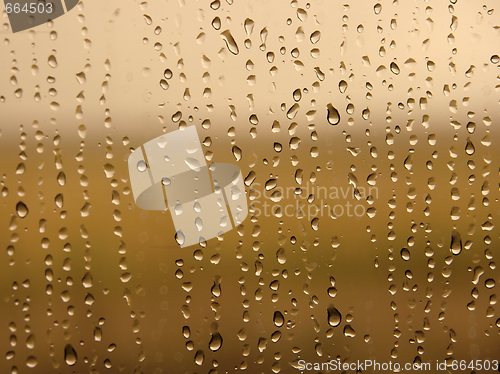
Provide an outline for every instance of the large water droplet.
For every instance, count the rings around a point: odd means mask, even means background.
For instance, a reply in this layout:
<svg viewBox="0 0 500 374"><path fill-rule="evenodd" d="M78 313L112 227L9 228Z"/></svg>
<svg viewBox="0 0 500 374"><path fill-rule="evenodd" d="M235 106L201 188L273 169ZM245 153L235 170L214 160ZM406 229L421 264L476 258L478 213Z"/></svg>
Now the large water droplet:
<svg viewBox="0 0 500 374"><path fill-rule="evenodd" d="M182 231L181 232L180 230L175 233L175 240L176 240L178 244L182 246L185 242L185 236Z"/></svg>
<svg viewBox="0 0 500 374"><path fill-rule="evenodd" d="M280 327L283 326L284 322L284 318L283 314L279 311L275 311L273 317L273 321L276 327Z"/></svg>
<svg viewBox="0 0 500 374"><path fill-rule="evenodd" d="M147 165L145 161L144 160L140 160L137 164L137 170L140 172L145 172L147 169Z"/></svg>
<svg viewBox="0 0 500 374"><path fill-rule="evenodd" d="M340 115L338 111L332 104L328 104L327 107L327 119L330 125L337 125L340 121Z"/></svg>
<svg viewBox="0 0 500 374"><path fill-rule="evenodd" d="M28 215L29 211L28 208L24 202L21 201L17 203L16 208L16 212L19 218L24 218Z"/></svg>
<svg viewBox="0 0 500 374"><path fill-rule="evenodd" d="M65 346L64 353L64 359L67 365L72 366L76 364L78 357L77 359L77 354L75 350L72 345L68 344Z"/></svg>
<svg viewBox="0 0 500 374"><path fill-rule="evenodd" d="M337 327L341 322L342 318L341 313L334 307L332 306L327 309L327 312L328 324L333 327Z"/></svg>
<svg viewBox="0 0 500 374"><path fill-rule="evenodd" d="M236 55L239 53L239 49L237 44L229 30L226 30L221 33L221 36L225 42L228 49L232 54Z"/></svg>
<svg viewBox="0 0 500 374"><path fill-rule="evenodd" d="M214 332L216 333L213 333L209 343L209 347L211 351L217 351L222 347L223 341L222 337L218 332Z"/></svg>

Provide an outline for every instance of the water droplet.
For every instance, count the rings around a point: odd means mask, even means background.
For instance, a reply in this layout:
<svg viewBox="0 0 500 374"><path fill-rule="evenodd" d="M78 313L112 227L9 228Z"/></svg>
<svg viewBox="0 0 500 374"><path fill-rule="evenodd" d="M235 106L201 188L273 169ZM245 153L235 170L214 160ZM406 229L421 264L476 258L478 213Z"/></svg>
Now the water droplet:
<svg viewBox="0 0 500 374"><path fill-rule="evenodd" d="M239 53L239 49L237 44L229 30L226 30L221 33L221 36L225 42L228 49L232 54L236 55Z"/></svg>
<svg viewBox="0 0 500 374"><path fill-rule="evenodd" d="M355 331L352 327L351 325L346 325L344 328L343 332L346 337L350 337L352 338L356 336L356 332Z"/></svg>
<svg viewBox="0 0 500 374"><path fill-rule="evenodd" d="M339 83L339 89L340 93L345 93L346 89L347 91L348 86L347 82L345 80L341 80Z"/></svg>
<svg viewBox="0 0 500 374"><path fill-rule="evenodd" d="M235 156L236 161L240 161L242 157L242 150L236 145L232 147L232 151L234 158Z"/></svg>
<svg viewBox="0 0 500 374"><path fill-rule="evenodd" d="M38 362L37 358L33 356L28 356L26 360L26 366L30 368L33 368L37 366L38 364ZM17 373L17 371L14 372Z"/></svg>
<svg viewBox="0 0 500 374"><path fill-rule="evenodd" d="M461 253L462 249L462 242L460 233L457 231L453 231L452 233L450 245L450 250L453 255L458 255Z"/></svg>
<svg viewBox="0 0 500 374"><path fill-rule="evenodd" d="M145 172L147 169L147 165L145 161L144 160L140 160L137 164L137 170L140 172Z"/></svg>
<svg viewBox="0 0 500 374"><path fill-rule="evenodd" d="M489 278L485 280L485 287L489 289L491 289L495 287L496 283L494 279L493 278Z"/></svg>
<svg viewBox="0 0 500 374"><path fill-rule="evenodd" d="M29 211L28 208L24 202L21 201L17 203L16 208L16 212L19 218L24 218L28 215Z"/></svg>
<svg viewBox="0 0 500 374"><path fill-rule="evenodd" d="M252 19L247 18L244 22L244 28L247 35L249 36L252 34L255 23L254 22Z"/></svg>
<svg viewBox="0 0 500 374"><path fill-rule="evenodd" d="M410 251L406 248L402 248L400 252L401 258L405 261L409 261L410 259Z"/></svg>
<svg viewBox="0 0 500 374"><path fill-rule="evenodd" d="M390 70L396 75L400 74L400 69L399 67L395 62L391 62L390 66Z"/></svg>
<svg viewBox="0 0 500 374"><path fill-rule="evenodd" d="M291 120L295 118L300 108L299 104L297 103L296 103L292 106L291 106L287 112L287 118Z"/></svg>
<svg viewBox="0 0 500 374"><path fill-rule="evenodd" d="M328 104L327 107L327 119L330 125L337 125L340 121L340 115L338 111L332 104Z"/></svg>
<svg viewBox="0 0 500 374"><path fill-rule="evenodd" d="M320 31L316 30L311 34L310 39L311 43L315 44L318 43L321 37L321 35Z"/></svg>
<svg viewBox="0 0 500 374"><path fill-rule="evenodd" d="M75 350L72 345L68 344L65 346L64 353L64 359L67 365L72 366L76 364L77 362L77 354Z"/></svg>
<svg viewBox="0 0 500 374"><path fill-rule="evenodd" d="M214 352L218 351L222 346L223 342L222 336L218 332L214 332L216 333L213 333L210 340L209 345L210 350Z"/></svg>
<svg viewBox="0 0 500 374"><path fill-rule="evenodd" d="M467 140L467 142L465 147L465 151L467 155L473 155L475 152L475 147L469 137Z"/></svg>
<svg viewBox="0 0 500 374"><path fill-rule="evenodd" d="M200 366L203 365L204 360L205 356L204 357L204 352L200 350L198 350L195 355L194 359L196 364Z"/></svg>
<svg viewBox="0 0 500 374"><path fill-rule="evenodd" d="M283 314L279 311L275 311L273 317L273 321L276 327L280 327L283 326L284 322L284 318Z"/></svg>
<svg viewBox="0 0 500 374"><path fill-rule="evenodd" d="M327 312L328 324L333 327L337 327L341 322L342 318L341 313L334 307L332 306L327 309Z"/></svg>
<svg viewBox="0 0 500 374"><path fill-rule="evenodd" d="M56 57L54 55L50 55L48 58L48 65L52 68L56 68L58 65Z"/></svg>
<svg viewBox="0 0 500 374"><path fill-rule="evenodd" d="M220 283L219 281L215 281L213 285L212 284L211 292L214 297L220 297L221 293L221 288Z"/></svg>
<svg viewBox="0 0 500 374"><path fill-rule="evenodd" d="M93 285L93 280L91 274L88 272L86 272L86 273L82 279L82 283L85 289L86 288L91 288Z"/></svg>
<svg viewBox="0 0 500 374"><path fill-rule="evenodd" d="M293 93L293 97L296 102L300 101L302 97L302 93L300 89L295 89Z"/></svg>
<svg viewBox="0 0 500 374"><path fill-rule="evenodd" d="M182 246L185 242L185 236L182 231L181 232L180 230L175 233L175 239L180 246Z"/></svg>

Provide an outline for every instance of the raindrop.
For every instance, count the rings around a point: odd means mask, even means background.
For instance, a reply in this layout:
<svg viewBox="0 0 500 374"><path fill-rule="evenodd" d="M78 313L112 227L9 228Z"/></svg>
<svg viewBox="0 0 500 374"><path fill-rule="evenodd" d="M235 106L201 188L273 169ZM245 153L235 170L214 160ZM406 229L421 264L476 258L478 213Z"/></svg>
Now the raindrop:
<svg viewBox="0 0 500 374"><path fill-rule="evenodd" d="M339 89L340 93L344 93L347 90L348 86L347 82L345 80L341 80L339 83Z"/></svg>
<svg viewBox="0 0 500 374"><path fill-rule="evenodd" d="M341 322L342 318L341 313L334 307L332 306L327 309L327 312L328 324L333 327L337 327Z"/></svg>
<svg viewBox="0 0 500 374"><path fill-rule="evenodd" d="M175 240L176 240L178 244L182 246L185 242L185 236L182 231L181 232L180 230L175 233Z"/></svg>
<svg viewBox="0 0 500 374"><path fill-rule="evenodd" d="M338 111L332 104L328 104L327 107L327 119L330 125L337 125L340 121L340 116Z"/></svg>
<svg viewBox="0 0 500 374"><path fill-rule="evenodd" d="M232 147L232 151L234 158L235 156L236 161L240 161L242 157L242 150L236 145Z"/></svg>
<svg viewBox="0 0 500 374"><path fill-rule="evenodd" d="M293 93L293 97L296 102L300 101L302 97L302 94L300 89L295 89Z"/></svg>
<svg viewBox="0 0 500 374"><path fill-rule="evenodd" d="M216 281L215 281L211 288L211 292L214 297L220 297L221 293L221 289L220 282Z"/></svg>
<svg viewBox="0 0 500 374"><path fill-rule="evenodd" d="M145 172L147 169L147 165L145 161L144 160L140 160L137 164L137 170L140 172Z"/></svg>
<svg viewBox="0 0 500 374"><path fill-rule="evenodd" d="M273 321L276 327L280 327L283 326L284 322L284 318L283 314L279 311L275 311L273 317Z"/></svg>
<svg viewBox="0 0 500 374"><path fill-rule="evenodd" d="M38 365L38 361L36 357L32 356L29 356L26 360L26 366L30 368L33 368L37 366ZM14 372L17 373L17 371Z"/></svg>
<svg viewBox="0 0 500 374"><path fill-rule="evenodd" d="M490 278L489 278L485 280L485 287L489 289L491 289L495 287L496 283L494 279Z"/></svg>
<svg viewBox="0 0 500 374"><path fill-rule="evenodd" d="M295 103L294 105L290 107L287 113L287 118L290 119L290 120L295 118L297 114L300 107L298 103Z"/></svg>
<svg viewBox="0 0 500 374"><path fill-rule="evenodd" d="M401 258L405 261L409 261L410 259L410 253L408 249L406 248L402 248L400 252Z"/></svg>
<svg viewBox="0 0 500 374"><path fill-rule="evenodd" d="M316 44L320 40L321 36L321 35L320 31L316 30L311 34L310 39L311 43Z"/></svg>
<svg viewBox="0 0 500 374"><path fill-rule="evenodd" d="M453 255L458 255L461 253L462 249L462 242L460 233L457 231L453 231L452 233L450 245L450 250Z"/></svg>
<svg viewBox="0 0 500 374"><path fill-rule="evenodd" d="M171 79L173 75L173 73L171 69L168 68L164 70L164 77L167 79Z"/></svg>
<svg viewBox="0 0 500 374"><path fill-rule="evenodd" d="M204 360L205 356L204 357L204 352L200 350L198 350L195 355L194 359L196 364L200 366L203 365Z"/></svg>
<svg viewBox="0 0 500 374"><path fill-rule="evenodd" d="M167 81L168 80L162 79L160 81L160 86L163 90L167 90L169 87L169 85Z"/></svg>
<svg viewBox="0 0 500 374"><path fill-rule="evenodd" d="M68 344L65 346L64 353L64 359L67 365L72 366L76 364L78 357L77 359L77 354L75 350L72 345Z"/></svg>
<svg viewBox="0 0 500 374"><path fill-rule="evenodd" d="M21 201L17 203L16 208L16 212L19 218L24 218L28 215L29 211L27 206L26 206L24 202Z"/></svg>
<svg viewBox="0 0 500 374"><path fill-rule="evenodd" d="M86 272L86 273L82 279L82 283L85 289L86 288L91 288L93 285L93 280L91 274L88 272Z"/></svg>
<svg viewBox="0 0 500 374"><path fill-rule="evenodd" d="M400 69L398 65L394 62L391 62L390 66L390 70L396 75L400 74Z"/></svg>
<svg viewBox="0 0 500 374"><path fill-rule="evenodd" d="M218 351L222 346L223 342L222 336L217 332L216 332L214 333L213 333L210 340L209 345L210 350L214 352Z"/></svg>
<svg viewBox="0 0 500 374"><path fill-rule="evenodd" d="M412 171L413 169L413 158L411 154L405 158L404 163L405 168L409 171Z"/></svg>
<svg viewBox="0 0 500 374"><path fill-rule="evenodd" d="M247 35L249 36L252 34L253 30L255 24L254 21L248 18L244 21L244 28Z"/></svg>
<svg viewBox="0 0 500 374"><path fill-rule="evenodd" d="M221 33L221 36L225 42L228 49L232 54L236 55L239 53L239 49L232 35L229 30L226 30Z"/></svg>
<svg viewBox="0 0 500 374"><path fill-rule="evenodd" d="M347 337L351 337L351 338L356 336L356 333L354 329L350 325L346 325L343 331L345 336Z"/></svg>
<svg viewBox="0 0 500 374"><path fill-rule="evenodd" d="M465 151L467 155L473 155L475 152L475 148L473 144L469 138L468 137L467 142L465 147Z"/></svg>
<svg viewBox="0 0 500 374"><path fill-rule="evenodd" d="M56 57L54 55L50 55L48 59L48 65L52 68L56 68L58 65Z"/></svg>

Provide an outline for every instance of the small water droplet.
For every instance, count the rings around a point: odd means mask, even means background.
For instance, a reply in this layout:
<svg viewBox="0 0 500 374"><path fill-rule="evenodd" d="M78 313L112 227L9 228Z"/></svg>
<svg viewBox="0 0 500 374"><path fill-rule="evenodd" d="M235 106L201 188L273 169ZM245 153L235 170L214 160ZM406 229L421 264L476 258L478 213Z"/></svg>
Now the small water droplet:
<svg viewBox="0 0 500 374"><path fill-rule="evenodd" d="M461 253L462 249L462 242L460 233L457 231L453 231L452 233L450 245L450 250L453 255L458 255Z"/></svg>
<svg viewBox="0 0 500 374"><path fill-rule="evenodd" d="M144 160L140 160L137 164L137 170L140 172L145 172L147 169L147 165L145 161Z"/></svg>

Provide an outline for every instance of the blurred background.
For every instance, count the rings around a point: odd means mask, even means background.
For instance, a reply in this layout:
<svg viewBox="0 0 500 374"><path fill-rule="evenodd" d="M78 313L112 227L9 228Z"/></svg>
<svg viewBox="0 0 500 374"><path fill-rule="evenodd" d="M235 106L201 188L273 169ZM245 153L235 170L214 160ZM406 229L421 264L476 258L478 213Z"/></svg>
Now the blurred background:
<svg viewBox="0 0 500 374"><path fill-rule="evenodd" d="M296 373L299 361L316 362L375 359L381 362L426 362L500 358L500 316L497 303L499 232L498 227L499 159L495 144L499 137L499 18L495 0L295 1L232 0L196 1L84 1L64 16L30 30L13 34L3 11L0 48L0 373ZM233 163L243 171L251 213L243 225L219 238L185 249L178 246L169 212L143 211L134 205L126 162L130 152L152 138L186 125L196 125L208 161Z"/></svg>

